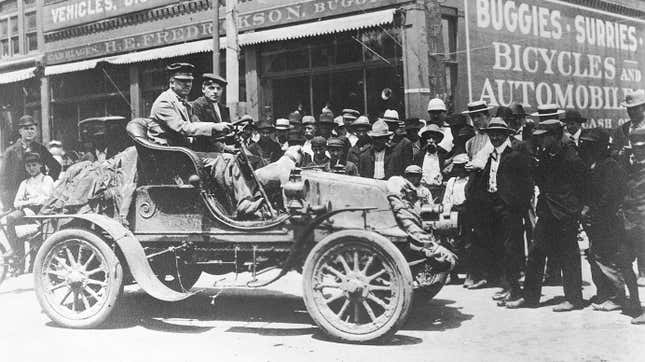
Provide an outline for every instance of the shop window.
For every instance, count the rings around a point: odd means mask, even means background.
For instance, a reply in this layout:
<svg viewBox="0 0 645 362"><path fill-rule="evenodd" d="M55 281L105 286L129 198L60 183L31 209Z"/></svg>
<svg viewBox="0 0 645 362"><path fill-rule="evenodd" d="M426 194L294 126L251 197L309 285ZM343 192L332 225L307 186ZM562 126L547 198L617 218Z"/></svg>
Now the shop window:
<svg viewBox="0 0 645 362"><path fill-rule="evenodd" d="M384 59L400 58L402 53L401 40L401 33L399 27L389 27L376 29L362 33L360 38L364 45L365 49L365 57L366 61L374 61L385 62Z"/></svg>
<svg viewBox="0 0 645 362"><path fill-rule="evenodd" d="M8 37L9 33L8 23L8 19L4 19L0 20L0 38L4 38Z"/></svg>
<svg viewBox="0 0 645 362"><path fill-rule="evenodd" d="M404 96L403 91L403 85L401 81L400 75L403 71L400 65L398 68L390 67L383 67L368 69L366 73L367 91L367 113L370 119L374 120L387 109L394 109L398 111L400 116L403 117L404 106L403 103ZM392 89L392 96L385 101L382 97L382 91L386 88Z"/></svg>
<svg viewBox="0 0 645 362"><path fill-rule="evenodd" d="M444 58L443 60L445 69L446 103L449 113L454 112L454 99L457 83L457 63L456 48L457 26L457 18L453 16L444 16L442 19L442 34L444 54Z"/></svg>
<svg viewBox="0 0 645 362"><path fill-rule="evenodd" d="M353 38L358 36L355 34L343 34L343 35L336 37L336 59L335 64L360 63L362 62L362 54L363 46Z"/></svg>
<svg viewBox="0 0 645 362"><path fill-rule="evenodd" d="M23 0L23 3L25 7L30 7L35 6L36 2L36 0Z"/></svg>
<svg viewBox="0 0 645 362"><path fill-rule="evenodd" d="M317 43L311 46L311 58L313 67L319 67L328 66L333 63L334 52L334 48L333 43L329 42L321 44Z"/></svg>

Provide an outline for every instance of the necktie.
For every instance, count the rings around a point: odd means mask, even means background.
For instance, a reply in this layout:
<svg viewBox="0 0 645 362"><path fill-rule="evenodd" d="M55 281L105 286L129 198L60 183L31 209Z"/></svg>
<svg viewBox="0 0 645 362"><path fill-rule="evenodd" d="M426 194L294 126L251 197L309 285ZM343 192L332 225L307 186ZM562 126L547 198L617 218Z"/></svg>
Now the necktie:
<svg viewBox="0 0 645 362"><path fill-rule="evenodd" d="M496 161L497 159L498 154L496 148L491 154L491 158Z"/></svg>

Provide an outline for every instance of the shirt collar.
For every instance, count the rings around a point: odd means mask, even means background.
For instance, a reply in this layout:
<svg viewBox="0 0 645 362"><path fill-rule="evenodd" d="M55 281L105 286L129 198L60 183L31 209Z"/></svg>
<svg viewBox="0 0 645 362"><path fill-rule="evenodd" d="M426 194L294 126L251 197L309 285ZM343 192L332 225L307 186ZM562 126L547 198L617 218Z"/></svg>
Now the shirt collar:
<svg viewBox="0 0 645 362"><path fill-rule="evenodd" d="M582 129L577 130L579 131L575 131L577 132L573 134L572 137L577 140L580 137Z"/></svg>
<svg viewBox="0 0 645 362"><path fill-rule="evenodd" d="M511 143L509 139L507 138L505 142L503 144L496 148L494 149L498 152L496 153L500 155L505 151L506 148L511 146Z"/></svg>

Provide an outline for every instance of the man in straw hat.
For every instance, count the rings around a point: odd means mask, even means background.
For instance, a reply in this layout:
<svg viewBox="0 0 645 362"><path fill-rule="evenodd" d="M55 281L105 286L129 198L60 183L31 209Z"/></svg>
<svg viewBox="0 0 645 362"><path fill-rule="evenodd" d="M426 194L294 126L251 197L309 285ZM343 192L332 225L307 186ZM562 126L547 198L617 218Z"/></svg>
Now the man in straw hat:
<svg viewBox="0 0 645 362"><path fill-rule="evenodd" d="M583 308L580 252L577 240L580 213L583 208L586 167L572 144L563 138L564 125L559 119L563 112L555 105L541 105L533 115L539 117L540 121L533 132L541 149L534 175L540 191L537 208L538 219L534 233L534 243L529 251L526 269L526 275L522 298L506 303L506 308L535 307L539 305L545 261L545 257L559 259L562 269L565 300L552 309L558 313Z"/></svg>
<svg viewBox="0 0 645 362"><path fill-rule="evenodd" d="M634 172L635 164L633 150L633 146L630 135L637 130L645 127L645 90L639 90L627 95L625 101L622 105L626 108L630 120L622 125L617 127L614 132L612 146L611 144L612 153L619 161L630 175ZM636 248L637 262L639 274L638 282L639 286L645 286L645 243L639 243Z"/></svg>
<svg viewBox="0 0 645 362"><path fill-rule="evenodd" d="M637 128L630 133L630 141L634 158L633 170L629 176L627 186L627 195L624 202L625 224L627 244L632 245L637 248L643 248L645 245L645 128ZM638 317L632 320L632 324L645 324L645 312Z"/></svg>
<svg viewBox="0 0 645 362"><path fill-rule="evenodd" d="M502 305L506 302L516 300L522 296L519 283L520 273L523 257L523 222L522 218L529 206L533 183L530 172L529 154L520 148L512 145L511 136L514 132L502 118L494 117L485 130L494 148L482 172L475 174L469 196L474 204L478 205L476 220L481 221L475 225L476 234L474 249L481 251L481 257L472 259L480 261L484 278L470 288L485 286L486 282L502 276L502 290L494 295L492 299L500 301Z"/></svg>
<svg viewBox="0 0 645 362"><path fill-rule="evenodd" d="M344 127L346 131L346 136L350 143L350 147L352 147L358 142L358 137L355 133L354 129L353 124L360 116L360 112L356 110L347 108L349 109L343 109L342 114L343 121Z"/></svg>
<svg viewBox="0 0 645 362"><path fill-rule="evenodd" d="M359 174L363 177L378 179L387 179L392 176L392 166L391 168L392 156L391 150L387 145L393 133L389 129L387 124L382 120L378 120L372 125L372 129L368 134L372 141L371 146L359 155L358 162Z"/></svg>
<svg viewBox="0 0 645 362"><path fill-rule="evenodd" d="M427 108L428 116L429 114L428 124L435 124L440 127L444 136L442 141L438 145L449 152L452 150L453 144L453 134L450 125L447 121L447 108L443 100L439 98L434 98L429 100Z"/></svg>
<svg viewBox="0 0 645 362"><path fill-rule="evenodd" d="M470 161L467 165L467 169L480 169L484 167L489 155L493 149L488 136L483 130L487 127L491 117L490 111L495 107L490 106L482 100L472 102L467 105L467 110L461 113L469 116L473 124L476 133L474 137L467 141L466 146L466 153L468 154Z"/></svg>
<svg viewBox="0 0 645 362"><path fill-rule="evenodd" d="M3 156L0 168L0 200L4 208L8 210L12 207L15 195L21 182L28 177L27 173L24 166L24 158L27 153L36 153L40 155L41 159L41 164L44 166L43 171L56 180L60 174L61 166L44 145L37 142L38 128L34 118L28 115L23 115L18 121L16 125L20 138L12 145L7 148Z"/></svg>

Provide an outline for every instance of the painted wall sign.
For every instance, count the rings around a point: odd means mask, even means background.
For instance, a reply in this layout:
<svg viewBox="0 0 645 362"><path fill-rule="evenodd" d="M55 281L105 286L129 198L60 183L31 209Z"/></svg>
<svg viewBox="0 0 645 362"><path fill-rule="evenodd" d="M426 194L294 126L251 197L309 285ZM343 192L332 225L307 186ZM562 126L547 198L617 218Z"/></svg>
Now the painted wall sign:
<svg viewBox="0 0 645 362"><path fill-rule="evenodd" d="M172 3L174 2L170 0L69 0L46 5L43 12L43 30L46 32L54 30L104 19L141 10L149 9Z"/></svg>
<svg viewBox="0 0 645 362"><path fill-rule="evenodd" d="M592 127L598 126L611 127L625 121L626 113L620 104L628 93L643 87L643 74L645 70L645 20L628 17L574 5L556 0L464 0L467 20L467 84L470 100L482 99L492 104L505 106L517 101L535 108L538 104L556 103L565 108L576 108L591 121L585 125Z"/></svg>
<svg viewBox="0 0 645 362"><path fill-rule="evenodd" d="M282 0L249 0L245 2L241 0L238 10L238 31L240 32L328 17L345 13L368 10L404 2L409 0L316 0L304 1ZM61 49L46 49L46 56L47 64L55 64L146 49L161 46L202 39L210 37L212 33L212 25L210 20L173 28L169 28L149 33L131 36L117 36L113 39L95 43ZM223 34L224 26L221 18L220 29L220 34ZM70 39L66 44L78 44L74 39ZM109 34L119 33L117 29ZM115 1L134 1L132 0L111 0ZM223 10L219 13L224 14Z"/></svg>
<svg viewBox="0 0 645 362"><path fill-rule="evenodd" d="M374 8L404 2L400 0L260 0L238 0L238 26L240 31L256 29L340 14L350 11L368 10ZM46 32L109 18L137 11L149 9L180 2L175 0L68 0L45 5L43 15L43 28ZM225 18L225 8L220 7L220 17Z"/></svg>

